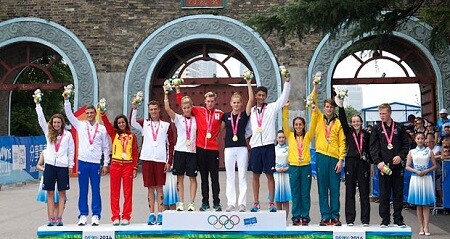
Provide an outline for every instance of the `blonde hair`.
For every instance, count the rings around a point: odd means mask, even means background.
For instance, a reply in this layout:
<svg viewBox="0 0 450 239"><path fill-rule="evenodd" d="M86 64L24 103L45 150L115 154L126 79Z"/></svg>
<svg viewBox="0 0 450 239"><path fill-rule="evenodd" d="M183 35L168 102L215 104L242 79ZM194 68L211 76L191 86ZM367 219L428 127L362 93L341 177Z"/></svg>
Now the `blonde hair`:
<svg viewBox="0 0 450 239"><path fill-rule="evenodd" d="M188 96L183 96L181 100L181 104L183 105L186 104L190 104L192 107L193 103L192 99Z"/></svg>
<svg viewBox="0 0 450 239"><path fill-rule="evenodd" d="M215 98L218 96L213 92L207 92L204 96L205 98L210 97L214 97Z"/></svg>
<svg viewBox="0 0 450 239"><path fill-rule="evenodd" d="M391 111L391 107L388 103L385 103L381 104L378 108L378 110L385 109L387 109L388 113L392 112Z"/></svg>
<svg viewBox="0 0 450 239"><path fill-rule="evenodd" d="M234 92L231 97L230 100L232 100L234 98L239 99L242 103L242 97L238 92Z"/></svg>

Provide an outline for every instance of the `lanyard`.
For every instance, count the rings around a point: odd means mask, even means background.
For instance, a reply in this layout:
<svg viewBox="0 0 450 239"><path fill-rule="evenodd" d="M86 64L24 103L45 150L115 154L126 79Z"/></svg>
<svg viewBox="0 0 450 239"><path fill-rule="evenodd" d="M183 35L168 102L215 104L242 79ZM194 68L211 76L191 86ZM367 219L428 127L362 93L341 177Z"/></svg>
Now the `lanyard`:
<svg viewBox="0 0 450 239"><path fill-rule="evenodd" d="M205 108L206 114L207 131L207 133L211 133L212 123L212 117L214 113L213 111L210 115L210 113L209 110ZM210 110L212 111L215 109Z"/></svg>
<svg viewBox="0 0 450 239"><path fill-rule="evenodd" d="M55 147L55 151L58 152L63 138L64 136L64 130L62 130L62 134L58 136L57 137L54 147Z"/></svg>
<svg viewBox="0 0 450 239"><path fill-rule="evenodd" d="M160 122L158 119L158 123L156 127L157 128L155 132L153 125L153 120L150 120L151 129L152 133L153 141L156 142L160 126Z"/></svg>
<svg viewBox="0 0 450 239"><path fill-rule="evenodd" d="M360 139L359 144L355 133L355 132L352 133L356 146L358 151L360 155L362 155L363 143L363 135L361 131L360 133Z"/></svg>
<svg viewBox="0 0 450 239"><path fill-rule="evenodd" d="M87 128L88 137L90 145L93 145L94 140L98 131L98 123L96 123L95 130L93 137L91 139L90 129L89 131L89 126L88 122L86 122Z"/></svg>
<svg viewBox="0 0 450 239"><path fill-rule="evenodd" d="M334 126L335 120L333 120L327 127L326 120L325 118L324 121L324 127L327 141L329 142L330 140L331 131L333 126Z"/></svg>
<svg viewBox="0 0 450 239"><path fill-rule="evenodd" d="M129 140L129 138L127 134L123 134L119 136L119 138L121 142L122 148L122 152L124 153L126 152Z"/></svg>
<svg viewBox="0 0 450 239"><path fill-rule="evenodd" d="M297 146L299 157L302 157L303 149L304 137L302 136L295 136L295 139L297 143Z"/></svg>
<svg viewBox="0 0 450 239"><path fill-rule="evenodd" d="M189 140L190 140L191 131L192 125L192 118L189 118L189 126L188 123L188 119L187 117L183 117L185 118L185 125L186 139Z"/></svg>
<svg viewBox="0 0 450 239"><path fill-rule="evenodd" d="M236 124L234 124L233 118L233 114L231 111L230 115L231 119L231 124L233 135L234 136L238 135L237 134L238 127L238 123L240 119L241 112L238 113L236 121Z"/></svg>
<svg viewBox="0 0 450 239"><path fill-rule="evenodd" d="M386 129L383 122L382 123L383 132L388 143L388 145L392 145L392 141L394 133L395 126L395 122L393 120L392 122L390 135L388 137Z"/></svg>
<svg viewBox="0 0 450 239"><path fill-rule="evenodd" d="M260 129L262 127L262 123L265 111L264 105L262 105L261 110L261 114L255 105L256 114L257 124Z"/></svg>

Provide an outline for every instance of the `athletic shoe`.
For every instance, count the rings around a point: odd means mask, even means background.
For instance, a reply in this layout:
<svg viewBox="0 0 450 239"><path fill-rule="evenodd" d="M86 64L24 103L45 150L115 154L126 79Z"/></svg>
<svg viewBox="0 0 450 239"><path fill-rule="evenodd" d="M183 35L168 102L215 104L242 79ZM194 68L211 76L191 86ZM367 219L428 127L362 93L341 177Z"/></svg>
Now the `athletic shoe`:
<svg viewBox="0 0 450 239"><path fill-rule="evenodd" d="M149 217L147 223L149 225L155 225L156 223L156 216L153 214L149 215Z"/></svg>
<svg viewBox="0 0 450 239"><path fill-rule="evenodd" d="M260 210L260 206L259 202L254 202L253 206L250 211L253 212L259 212Z"/></svg>
<svg viewBox="0 0 450 239"><path fill-rule="evenodd" d="M213 209L216 211L222 211L222 208L220 204L217 204L213 206Z"/></svg>
<svg viewBox="0 0 450 239"><path fill-rule="evenodd" d="M246 206L242 204L240 205L239 206L239 212L245 212L246 210Z"/></svg>
<svg viewBox="0 0 450 239"><path fill-rule="evenodd" d="M380 224L381 229L382 228L387 228L389 225L389 223L383 222Z"/></svg>
<svg viewBox="0 0 450 239"><path fill-rule="evenodd" d="M195 207L194 203L189 203L191 204L188 204L187 210L190 211L195 211Z"/></svg>
<svg viewBox="0 0 450 239"><path fill-rule="evenodd" d="M184 203L182 202L177 202L176 205L176 210L179 211L184 211Z"/></svg>
<svg viewBox="0 0 450 239"><path fill-rule="evenodd" d="M100 220L98 216L97 215L93 215L91 219L91 225L94 226L98 226L99 224L99 220Z"/></svg>
<svg viewBox="0 0 450 239"><path fill-rule="evenodd" d="M228 205L226 209L226 213L227 212L235 211L235 207L232 205Z"/></svg>
<svg viewBox="0 0 450 239"><path fill-rule="evenodd" d="M300 226L302 224L300 219L296 218L295 218L291 221L293 221L293 226Z"/></svg>
<svg viewBox="0 0 450 239"><path fill-rule="evenodd" d="M269 205L269 212L276 212L277 210L275 203L271 202Z"/></svg>
<svg viewBox="0 0 450 239"><path fill-rule="evenodd" d="M121 225L125 226L130 224L130 221L127 219L123 219L121 223Z"/></svg>
<svg viewBox="0 0 450 239"><path fill-rule="evenodd" d="M369 223L363 223L363 227L368 227L369 225Z"/></svg>
<svg viewBox="0 0 450 239"><path fill-rule="evenodd" d="M398 227L401 228L405 228L406 226L406 224L402 221L397 222L393 223Z"/></svg>
<svg viewBox="0 0 450 239"><path fill-rule="evenodd" d="M347 226L354 226L354 223L352 222L348 223L347 222Z"/></svg>
<svg viewBox="0 0 450 239"><path fill-rule="evenodd" d="M301 218L301 225L304 226L308 226L309 222L309 219L305 218Z"/></svg>
<svg viewBox="0 0 450 239"><path fill-rule="evenodd" d="M210 209L210 208L209 204L205 203L202 203L202 205L199 210L202 211L206 211Z"/></svg>
<svg viewBox="0 0 450 239"><path fill-rule="evenodd" d="M322 219L319 224L321 226L326 226L330 225L330 219Z"/></svg>
<svg viewBox="0 0 450 239"><path fill-rule="evenodd" d="M62 221L62 217L57 217L55 223L56 226L63 226L64 225Z"/></svg>
<svg viewBox="0 0 450 239"><path fill-rule="evenodd" d="M79 217L78 226L85 226L87 222L87 217L86 215L82 215Z"/></svg>
<svg viewBox="0 0 450 239"><path fill-rule="evenodd" d="M51 217L48 222L47 225L48 226L54 226L56 222L54 217Z"/></svg>
<svg viewBox="0 0 450 239"><path fill-rule="evenodd" d="M114 221L113 219L112 225L115 226L119 226L120 224L120 220L119 219L115 219Z"/></svg>
<svg viewBox="0 0 450 239"><path fill-rule="evenodd" d="M331 225L337 226L341 226L343 224L338 220L340 219L334 218L336 219L332 219L330 222Z"/></svg>
<svg viewBox="0 0 450 239"><path fill-rule="evenodd" d="M158 214L157 217L157 223L158 225L162 225L163 219L162 215L163 216L162 214Z"/></svg>

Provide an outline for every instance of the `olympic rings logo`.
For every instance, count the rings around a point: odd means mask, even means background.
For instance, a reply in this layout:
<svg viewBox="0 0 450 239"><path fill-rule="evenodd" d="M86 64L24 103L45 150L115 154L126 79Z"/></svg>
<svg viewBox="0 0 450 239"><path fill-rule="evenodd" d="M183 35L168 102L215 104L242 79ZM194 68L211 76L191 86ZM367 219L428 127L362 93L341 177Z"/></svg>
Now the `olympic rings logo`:
<svg viewBox="0 0 450 239"><path fill-rule="evenodd" d="M233 229L235 225L239 224L240 220L240 217L236 215L230 215L232 216L224 215L217 216L215 215L210 215L207 220L209 224L213 226L214 228L219 230L220 229L224 228L228 230L229 230Z"/></svg>

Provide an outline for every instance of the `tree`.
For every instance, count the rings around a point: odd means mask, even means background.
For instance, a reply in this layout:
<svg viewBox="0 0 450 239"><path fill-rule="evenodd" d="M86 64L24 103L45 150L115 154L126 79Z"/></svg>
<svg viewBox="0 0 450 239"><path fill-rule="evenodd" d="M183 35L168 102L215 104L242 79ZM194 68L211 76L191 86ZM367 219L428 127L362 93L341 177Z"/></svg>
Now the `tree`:
<svg viewBox="0 0 450 239"><path fill-rule="evenodd" d="M268 14L264 15L256 15L248 19L247 23L263 34L268 34L275 33L280 37L283 42L288 35L296 35L301 38L308 34L315 33L325 34L330 32L332 37L340 30L351 30L351 35L353 39L361 38L366 34L370 32L377 36L368 41L364 41L357 42L352 51L357 51L362 48L357 44L362 44L366 47L372 48L392 33L399 26L413 16L419 15L423 20L434 27L430 39L429 44L432 51L436 51L443 48L447 47L450 36L450 0L294 0L282 5L269 9Z"/></svg>
<svg viewBox="0 0 450 239"><path fill-rule="evenodd" d="M32 96L34 91L14 91L11 96L11 126L10 134L17 136L29 136L42 135L43 133L38 123L35 108L35 104ZM63 99L61 95L64 89L59 90L49 90L43 91L43 95L42 102L43 110L47 120L55 113L63 113ZM47 77L44 72L38 69L28 67L28 68L23 69L17 80L16 84L38 83L42 83L46 81ZM50 71L56 83L65 83L69 84L73 82L69 68L63 61L59 61L51 67Z"/></svg>
<svg viewBox="0 0 450 239"><path fill-rule="evenodd" d="M347 119L347 123L348 121L350 124L352 116L358 115L362 115L360 114L362 113L351 106L349 105L345 107L344 108L346 115Z"/></svg>

